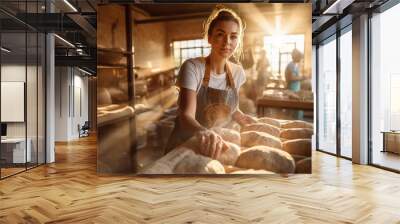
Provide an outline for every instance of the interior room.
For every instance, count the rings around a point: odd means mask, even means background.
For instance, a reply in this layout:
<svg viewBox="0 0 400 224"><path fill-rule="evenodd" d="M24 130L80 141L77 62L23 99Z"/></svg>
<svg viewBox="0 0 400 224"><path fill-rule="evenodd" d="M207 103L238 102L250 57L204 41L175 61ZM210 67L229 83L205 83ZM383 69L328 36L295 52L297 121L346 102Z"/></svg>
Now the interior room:
<svg viewBox="0 0 400 224"><path fill-rule="evenodd" d="M217 2L211 1L193 6L175 3L175 7L139 1L134 4L116 0L1 0L0 5L0 108L1 132L0 157L0 223L236 223L400 223L400 190L400 127L398 95L400 84L396 53L399 49L397 25L400 13L400 3L395 0L310 0L285 2L281 1L247 4L241 8L229 3L223 3L244 15L247 23L242 64L247 79L240 93L239 106L243 112L257 118L265 117L279 121L300 121L311 125L313 131L307 141L311 143L310 173L296 174L276 173L221 175L150 175L135 172L164 156L164 150L174 127L173 112L177 111L178 93L176 81L183 63L189 58L206 56L212 48L203 37L202 24ZM286 73L294 48L299 51L302 58L298 64L303 78L299 91L291 90ZM300 2L312 9L298 17L287 12L281 5L301 11ZM307 30L300 26L307 19L311 24ZM257 13L265 10L265 19ZM110 7L107 13L100 7Z"/></svg>
<svg viewBox="0 0 400 224"><path fill-rule="evenodd" d="M44 114L45 106L45 78L44 69L45 59L44 54L45 36L32 27L27 27L20 24L14 23L14 30L7 30L2 27L1 36L1 127L1 178L5 177L30 169L39 165L45 163L45 118ZM11 19L8 15L1 11L0 15L3 21Z"/></svg>

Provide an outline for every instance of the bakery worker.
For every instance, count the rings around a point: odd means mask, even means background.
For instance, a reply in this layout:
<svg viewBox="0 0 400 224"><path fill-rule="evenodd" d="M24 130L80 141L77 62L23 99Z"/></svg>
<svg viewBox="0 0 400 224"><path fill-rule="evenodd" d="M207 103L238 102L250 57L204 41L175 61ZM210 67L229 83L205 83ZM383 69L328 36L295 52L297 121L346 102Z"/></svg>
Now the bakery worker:
<svg viewBox="0 0 400 224"><path fill-rule="evenodd" d="M241 19L232 9L217 7L211 14L204 25L205 38L211 46L211 51L208 56L189 59L183 63L178 74L177 85L180 89L178 103L178 114L175 121L175 125L166 147L166 153L167 153L187 140L192 136L196 136L201 146L200 154L216 159L227 147L220 136L209 128L216 127L224 127L233 120L242 125L257 122L254 118L241 112L238 107L238 98L239 89L246 80L245 74L242 66L229 61L232 56L238 61L242 48L242 42L245 27Z"/></svg>
<svg viewBox="0 0 400 224"><path fill-rule="evenodd" d="M296 92L300 91L301 87L301 80L304 80L304 77L300 75L299 64L301 60L303 57L302 53L299 50L295 49L291 52L292 60L287 66L285 70L285 77L287 84L287 88L292 91Z"/></svg>
<svg viewBox="0 0 400 224"><path fill-rule="evenodd" d="M297 92L301 90L301 81L305 79L305 77L301 75L300 74L299 64L303 58L303 54L296 48L291 52L292 60L287 66L285 70L285 78L287 83L287 87L288 89L294 91L292 92ZM298 119L302 120L304 117L304 111L300 110L301 111L295 111L294 114L295 118Z"/></svg>

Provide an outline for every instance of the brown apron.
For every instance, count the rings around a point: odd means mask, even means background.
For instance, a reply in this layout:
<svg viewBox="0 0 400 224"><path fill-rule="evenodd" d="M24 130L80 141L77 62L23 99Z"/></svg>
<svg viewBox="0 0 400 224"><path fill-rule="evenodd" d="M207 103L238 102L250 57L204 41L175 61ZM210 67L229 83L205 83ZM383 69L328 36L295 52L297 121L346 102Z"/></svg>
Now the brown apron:
<svg viewBox="0 0 400 224"><path fill-rule="evenodd" d="M223 90L212 88L209 87L210 73L210 66L209 57L205 57L205 72L201 87L197 95L197 99L195 119L203 126L207 128L216 127L223 127L229 124L231 120L232 114L238 106L238 93L235 86L229 63L227 61L225 68L227 80L227 88ZM175 121L175 126L168 141L165 151L165 154L184 142L194 135L196 133L191 133L181 128L177 117Z"/></svg>

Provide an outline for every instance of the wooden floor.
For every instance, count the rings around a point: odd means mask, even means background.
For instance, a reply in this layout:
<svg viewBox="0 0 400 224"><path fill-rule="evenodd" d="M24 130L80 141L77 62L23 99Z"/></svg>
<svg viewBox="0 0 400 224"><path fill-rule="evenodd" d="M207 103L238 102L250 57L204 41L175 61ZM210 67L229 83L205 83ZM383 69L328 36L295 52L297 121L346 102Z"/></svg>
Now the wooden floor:
<svg viewBox="0 0 400 224"><path fill-rule="evenodd" d="M368 166L352 165L350 161L341 159L325 154L315 152L313 156L313 175L294 175L289 177L273 176L205 178L196 177L184 178L152 178L125 176L100 176L96 174L95 164L96 158L95 138L87 138L83 141L66 144L57 144L56 163L40 167L0 181L0 223L173 223L336 223L400 223L400 175Z"/></svg>
<svg viewBox="0 0 400 224"><path fill-rule="evenodd" d="M400 170L400 155L398 154L393 153L389 152L382 152L378 150L375 150L373 156L373 163L379 165L393 169L398 170Z"/></svg>
<svg viewBox="0 0 400 224"><path fill-rule="evenodd" d="M26 168L24 167L22 168L0 168L1 170L1 176L2 178L5 177L21 172L26 170Z"/></svg>

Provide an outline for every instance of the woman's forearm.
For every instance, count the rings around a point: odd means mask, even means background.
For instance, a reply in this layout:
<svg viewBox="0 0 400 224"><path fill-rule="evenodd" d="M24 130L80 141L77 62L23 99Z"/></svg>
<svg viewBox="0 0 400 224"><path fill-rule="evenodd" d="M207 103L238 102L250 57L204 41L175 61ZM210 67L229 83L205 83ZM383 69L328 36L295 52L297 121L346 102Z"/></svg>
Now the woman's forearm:
<svg viewBox="0 0 400 224"><path fill-rule="evenodd" d="M179 114L179 119L180 125L183 129L189 131L187 132L193 133L206 130L206 128L199 123L196 119L188 115L184 114Z"/></svg>

